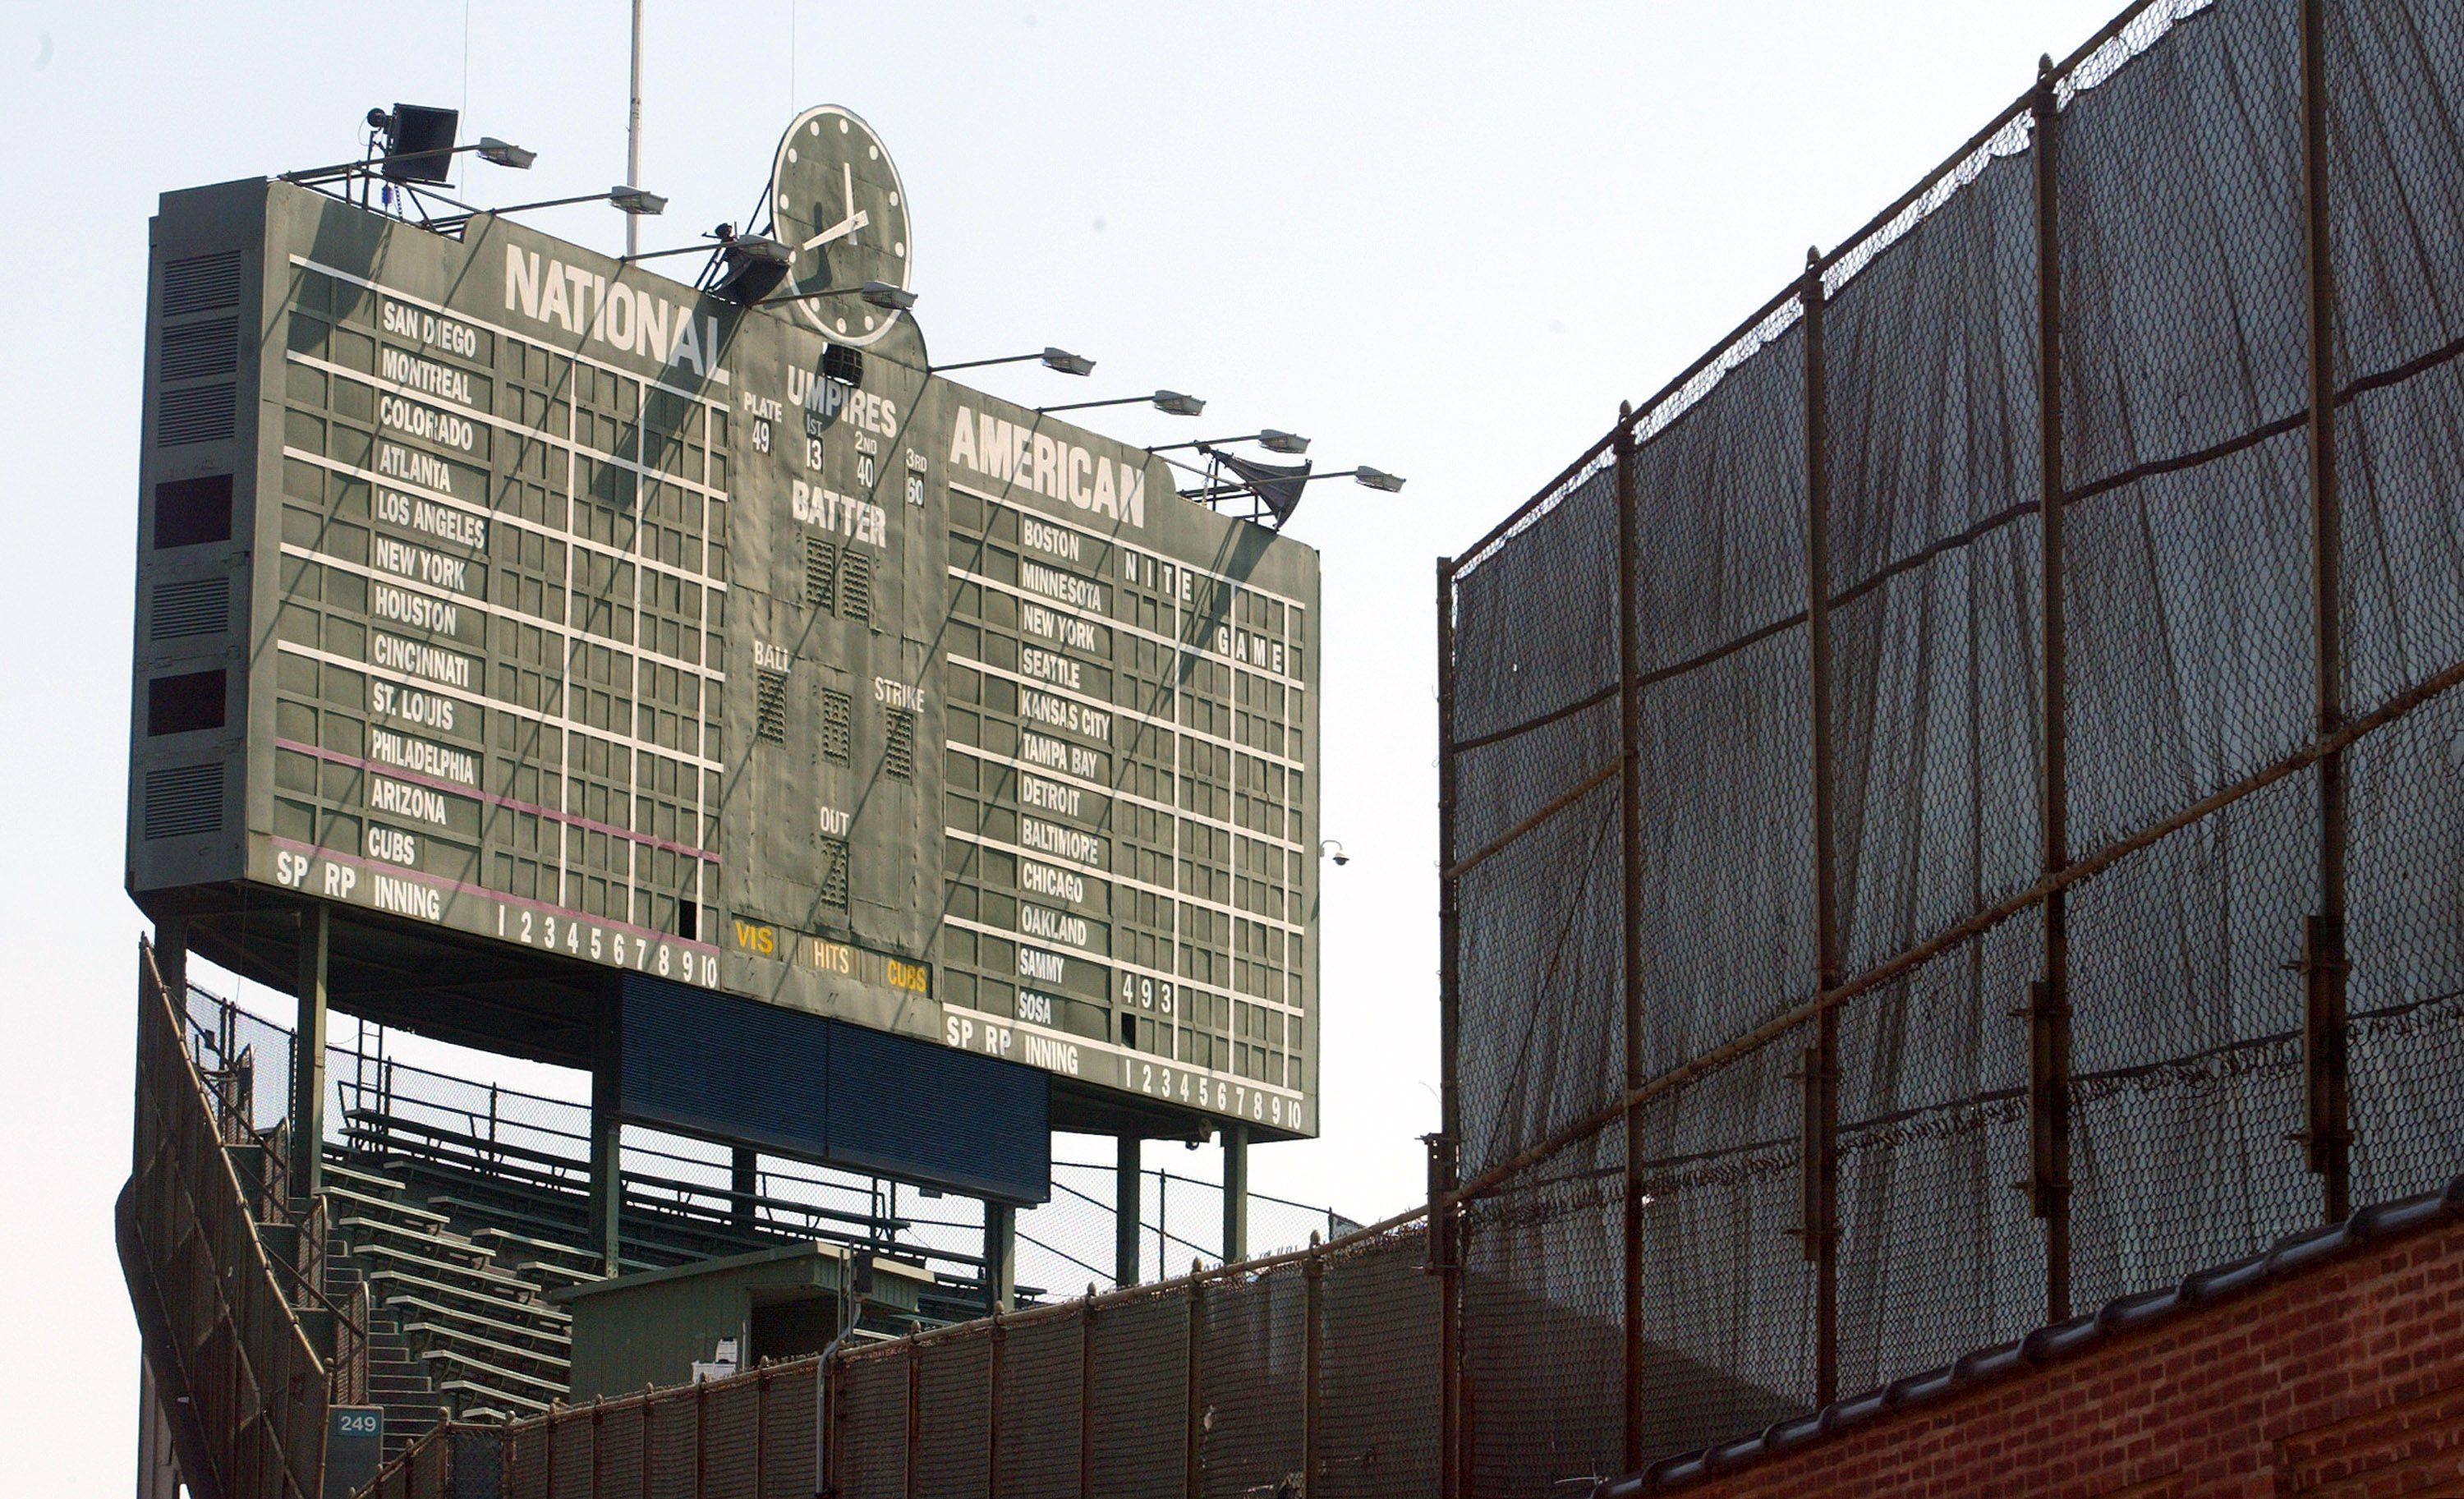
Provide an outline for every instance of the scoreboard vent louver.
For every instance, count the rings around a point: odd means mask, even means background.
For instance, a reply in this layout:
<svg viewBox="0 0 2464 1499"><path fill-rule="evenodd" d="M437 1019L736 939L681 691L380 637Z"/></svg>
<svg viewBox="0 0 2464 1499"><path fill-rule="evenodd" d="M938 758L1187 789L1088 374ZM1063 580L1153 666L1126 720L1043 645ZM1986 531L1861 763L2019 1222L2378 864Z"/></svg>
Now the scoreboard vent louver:
<svg viewBox="0 0 2464 1499"><path fill-rule="evenodd" d="M233 374L237 366L237 327L235 320L227 318L165 329L161 342L160 377L165 380L188 380Z"/></svg>
<svg viewBox="0 0 2464 1499"><path fill-rule="evenodd" d="M887 716L884 765L885 774L903 781L912 779L914 767L915 716L912 710L891 710Z"/></svg>
<svg viewBox="0 0 2464 1499"><path fill-rule="evenodd" d="M871 615L871 561L869 556L851 550L842 554L839 580L839 611L845 619L869 622Z"/></svg>
<svg viewBox="0 0 2464 1499"><path fill-rule="evenodd" d="M821 752L825 759L841 764L851 763L852 699L847 694L825 687L821 694Z"/></svg>
<svg viewBox="0 0 2464 1499"><path fill-rule="evenodd" d="M838 554L836 544L821 537L805 538L804 588L806 602L818 610L828 611L833 607L838 565Z"/></svg>
<svg viewBox="0 0 2464 1499"><path fill-rule="evenodd" d="M225 578L215 577L157 584L153 590L149 639L166 640L222 633L230 627L230 587Z"/></svg>
<svg viewBox="0 0 2464 1499"><path fill-rule="evenodd" d="M222 825L224 767L218 762L156 769L147 773L144 783L143 834L148 841L219 831Z"/></svg>
<svg viewBox="0 0 2464 1499"><path fill-rule="evenodd" d="M850 849L848 840L825 836L819 840L824 871L821 896L824 903L844 912L849 901L849 870Z"/></svg>
<svg viewBox="0 0 2464 1499"><path fill-rule="evenodd" d="M758 675L757 736L763 742L784 745L786 738L786 705L787 678L786 673L763 671Z"/></svg>
<svg viewBox="0 0 2464 1499"><path fill-rule="evenodd" d="M178 317L234 307L239 301L241 282L241 254L237 250L167 262L164 271L162 310L165 317Z"/></svg>
<svg viewBox="0 0 2464 1499"><path fill-rule="evenodd" d="M165 447L227 440L233 435L236 405L234 385L223 384L164 391L160 398L157 426L158 445Z"/></svg>

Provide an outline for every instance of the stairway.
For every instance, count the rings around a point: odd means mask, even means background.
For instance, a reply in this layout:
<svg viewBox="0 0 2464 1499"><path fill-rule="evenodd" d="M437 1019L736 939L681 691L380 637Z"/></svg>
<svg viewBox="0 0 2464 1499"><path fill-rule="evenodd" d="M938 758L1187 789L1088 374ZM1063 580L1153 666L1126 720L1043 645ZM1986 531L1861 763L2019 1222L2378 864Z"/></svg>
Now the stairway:
<svg viewBox="0 0 2464 1499"><path fill-rule="evenodd" d="M396 1317L371 1301L366 1322L368 1371L368 1402L384 1408L384 1456L387 1461L397 1456L417 1437L449 1415L410 1343L403 1335ZM363 1281L363 1270L350 1258L348 1240L339 1233L327 1237L322 1291L336 1307L348 1307ZM305 1213L306 1203L294 1200L294 1206Z"/></svg>
<svg viewBox="0 0 2464 1499"><path fill-rule="evenodd" d="M344 1292L364 1285L371 1309L372 1398L388 1406L388 1444L397 1421L498 1422L544 1412L569 1390L570 1313L546 1300L546 1282L561 1273L561 1284L592 1277L577 1264L540 1264L541 1255L498 1234L458 1232L449 1215L418 1201L381 1163L330 1151L323 1169L331 1235L327 1277ZM377 1385L376 1349L398 1350L385 1360L386 1384Z"/></svg>

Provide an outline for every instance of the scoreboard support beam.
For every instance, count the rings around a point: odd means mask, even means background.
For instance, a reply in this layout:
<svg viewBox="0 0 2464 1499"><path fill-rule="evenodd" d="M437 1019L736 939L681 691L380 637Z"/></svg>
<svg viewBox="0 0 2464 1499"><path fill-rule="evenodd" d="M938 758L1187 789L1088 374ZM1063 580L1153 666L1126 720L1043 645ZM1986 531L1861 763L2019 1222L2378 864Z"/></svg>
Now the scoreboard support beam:
<svg viewBox="0 0 2464 1499"><path fill-rule="evenodd" d="M1015 1310L1017 1297L1016 1208L1008 1203L987 1201L984 1204L984 1236L983 1250L987 1291L993 1312Z"/></svg>
<svg viewBox="0 0 2464 1499"><path fill-rule="evenodd" d="M320 901L302 912L297 955L297 1005L290 1103L290 1160L286 1194L293 1199L312 1199L321 1188L321 1148L325 1091L329 984L330 910Z"/></svg>
<svg viewBox="0 0 2464 1499"><path fill-rule="evenodd" d="M1222 1259L1228 1264L1246 1259L1248 1252L1248 1136L1245 1125L1239 1122L1228 1122L1222 1128Z"/></svg>
<svg viewBox="0 0 2464 1499"><path fill-rule="evenodd" d="M1141 1137L1130 1133L1117 1136L1115 1201L1116 1207L1115 1283L1123 1289L1135 1284L1140 1280L1141 1166Z"/></svg>
<svg viewBox="0 0 2464 1499"><path fill-rule="evenodd" d="M750 1147L735 1146L731 1153L730 1217L738 1227L750 1228L755 1225L756 1206L754 1200L759 1194L759 1178L758 1152Z"/></svg>
<svg viewBox="0 0 2464 1499"><path fill-rule="evenodd" d="M592 1073L589 1171L589 1246L600 1256L605 1275L616 1275L620 1269L622 1181L621 1171L621 1118L618 1095L620 1052L615 1025L603 1022L598 1035Z"/></svg>

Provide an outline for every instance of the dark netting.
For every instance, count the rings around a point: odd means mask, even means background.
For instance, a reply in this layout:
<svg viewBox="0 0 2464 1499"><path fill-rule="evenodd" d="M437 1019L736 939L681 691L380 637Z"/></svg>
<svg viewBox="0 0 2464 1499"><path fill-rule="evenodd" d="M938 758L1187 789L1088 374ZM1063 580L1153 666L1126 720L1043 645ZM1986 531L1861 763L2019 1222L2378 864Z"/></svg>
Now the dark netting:
<svg viewBox="0 0 2464 1499"><path fill-rule="evenodd" d="M1005 1328L996 1395L1000 1431L993 1488L1004 1499L1075 1499L1080 1491L1081 1395L1084 1377L1085 1327L1083 1315L1044 1315Z"/></svg>
<svg viewBox="0 0 2464 1499"><path fill-rule="evenodd" d="M935 1340L920 1345L916 1425L916 1492L941 1499L971 1499L988 1494L988 1434L991 1411L990 1344L983 1336L974 1335Z"/></svg>
<svg viewBox="0 0 2464 1499"><path fill-rule="evenodd" d="M1302 1264L1287 1264L1260 1275L1210 1282L1201 1290L1201 1335L1199 1355L1200 1403L1200 1493L1210 1499L1240 1499L1252 1494L1274 1494L1287 1480L1303 1486L1304 1400L1306 1377L1308 1276Z"/></svg>
<svg viewBox="0 0 2464 1499"><path fill-rule="evenodd" d="M639 1494L643 1489L645 1453L639 1405L594 1409L591 1416L592 1483L586 1491L594 1495L612 1493Z"/></svg>
<svg viewBox="0 0 2464 1499"><path fill-rule="evenodd" d="M756 1457L759 1410L758 1392L752 1380L737 1379L714 1384L708 1393L703 1412L702 1463L705 1491L715 1493L755 1493Z"/></svg>
<svg viewBox="0 0 2464 1499"><path fill-rule="evenodd" d="M1183 1491L1186 1477L1187 1368L1190 1313L1187 1294L1176 1290L1101 1305L1096 1311L1092 1443L1089 1466L1094 1499L1144 1499L1155 1494Z"/></svg>
<svg viewBox="0 0 2464 1499"><path fill-rule="evenodd" d="M1619 1452L1618 1388L1615 1378L1622 1341L1621 1236L1623 1191L1622 1135L1599 1135L1520 1172L1465 1207L1462 1299L1474 1489L1485 1495L1561 1495L1582 1480L1615 1475ZM1567 1378L1577 1370L1611 1371L1611 1379Z"/></svg>
<svg viewBox="0 0 2464 1499"><path fill-rule="evenodd" d="M2464 701L2450 694L2360 742L2349 756L2351 832L2347 944L2354 955L2347 993L2353 1135L2353 1201L2373 1203L2439 1187L2464 1166L2464 943L2458 940L2458 912L2464 912L2464 861L2457 857L2464 831Z"/></svg>
<svg viewBox="0 0 2464 1499"><path fill-rule="evenodd" d="M1642 1184L1651 1201L1643 1213L1643 1336L1648 1352L1639 1422L1647 1459L1699 1444L1712 1434L1749 1431L1812 1407L1814 1274L1793 1231L1800 1226L1800 1108L1797 1083L1813 1030L1802 1025L1645 1106ZM1596 1379L1613 1388L1619 1363L1614 1349Z"/></svg>
<svg viewBox="0 0 2464 1499"><path fill-rule="evenodd" d="M1458 702L1481 705L1459 713L1454 858L1465 861L1607 772L1609 779L1467 873L1482 896L1463 902L1461 1069L1477 1084L1464 1090L1463 1157L1473 1169L1505 1157L1592 1111L1622 1085L1623 1047L1615 895L1620 865L1614 812L1617 728L1615 608L1617 521L1612 477L1601 472L1580 481L1483 564L1461 576L1454 594ZM1549 715L1560 715L1544 727L1480 745L1483 734Z"/></svg>
<svg viewBox="0 0 2464 1499"><path fill-rule="evenodd" d="M2041 924L2033 911L1850 1002L1840 1017L1839 1391L1854 1394L2018 1335L2044 1320L2045 1244L2023 1185L2030 1177L2027 1022L2013 1015L2041 968Z"/></svg>
<svg viewBox="0 0 2464 1499"><path fill-rule="evenodd" d="M2302 915L2313 902L2318 818L2315 779L2298 776L2279 781L2126 858L2075 889L2069 910L2073 1059L2074 1302L2083 1309L2250 1252L2319 1215L2319 1189L2289 1134L2302 1127L2301 979L2285 966L2299 951Z"/></svg>
<svg viewBox="0 0 2464 1499"><path fill-rule="evenodd" d="M1330 1499L1380 1499L1386 1495L1433 1493L1438 1489L1441 1280L1426 1270L1427 1242L1423 1231L1380 1238L1328 1254L1321 1296L1321 1360L1317 1436L1318 1470L1304 1492Z"/></svg>
<svg viewBox="0 0 2464 1499"><path fill-rule="evenodd" d="M2338 411L2339 476L2343 508L2346 699L2363 710L2464 656L2464 510L2453 503L2454 475L2464 469L2464 371L2455 363L2464 323L2464 152L2456 149L2456 122L2464 117L2464 17L2451 5L2339 5L2326 11L2339 386L2347 403ZM2419 369L2400 384L2361 392L2354 386Z"/></svg>
<svg viewBox="0 0 2464 1499"><path fill-rule="evenodd" d="M1971 160L1977 176L1833 293L1825 308L1837 897L1846 972L1858 973L2032 882L2041 870L2039 493L2033 160L1986 150ZM1910 335L1923 337L1940 357L1909 359ZM2023 130L1995 143L2016 148Z"/></svg>
<svg viewBox="0 0 2464 1499"><path fill-rule="evenodd" d="M831 1477L837 1491L847 1499L901 1499L907 1492L909 1359L901 1353L848 1358L830 1377L842 1386L832 1397L837 1408L830 1448Z"/></svg>
<svg viewBox="0 0 2464 1499"><path fill-rule="evenodd" d="M695 1435L696 1407L693 1400L672 1398L649 1403L649 1436L651 1481L648 1491L651 1499L697 1499Z"/></svg>
<svg viewBox="0 0 2464 1499"><path fill-rule="evenodd" d="M820 1489L816 1480L816 1403L818 1385L817 1362L810 1361L777 1370L761 1383L762 1417L759 1499L808 1499Z"/></svg>
<svg viewBox="0 0 2464 1499"><path fill-rule="evenodd" d="M1464 1090L1463 1119L1465 1169L1479 1169L1513 1155L1603 1106L1623 1085L1621 875L1617 783L1612 777L1462 877L1463 905L1490 913L1498 919L1463 920L1459 959L1466 1000L1458 1031L1461 1068L1484 1083ZM1614 716L1614 705L1583 717ZM1614 742L1600 757L1614 767Z"/></svg>
<svg viewBox="0 0 2464 1499"><path fill-rule="evenodd" d="M587 1413L576 1412L556 1422L549 1430L549 1480L544 1490L549 1499L595 1499L592 1481L593 1431Z"/></svg>
<svg viewBox="0 0 2464 1499"><path fill-rule="evenodd" d="M1642 915L1647 1071L1663 1071L1803 1000L1814 987L1810 737L1807 722L1803 340L1792 303L1759 343L1690 407L1657 431L1636 455L1639 546L1637 628L1643 672L1639 749L1644 795Z"/></svg>

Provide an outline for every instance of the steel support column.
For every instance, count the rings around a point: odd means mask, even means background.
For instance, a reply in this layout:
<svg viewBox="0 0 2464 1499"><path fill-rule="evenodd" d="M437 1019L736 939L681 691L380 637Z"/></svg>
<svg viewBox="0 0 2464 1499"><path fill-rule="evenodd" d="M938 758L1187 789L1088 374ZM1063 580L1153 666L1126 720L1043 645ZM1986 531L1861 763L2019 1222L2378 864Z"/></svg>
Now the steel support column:
<svg viewBox="0 0 2464 1499"><path fill-rule="evenodd" d="M1460 1183L1459 1015L1460 1011L1460 915L1455 864L1457 775L1454 743L1455 693L1453 584L1456 559L1445 557L1437 562L1436 582L1439 763L1439 853L1441 1113L1439 1133L1429 1138L1427 1268L1440 1277L1438 1411L1441 1499L1456 1499L1463 1492L1461 1290L1457 1206L1451 1195Z"/></svg>
<svg viewBox="0 0 2464 1499"><path fill-rule="evenodd" d="M330 939L330 915L323 903L314 903L302 913L297 953L297 1005L290 1099L290 1157L286 1191L292 1199L312 1199L321 1188L321 1146L326 1074Z"/></svg>
<svg viewBox="0 0 2464 1499"><path fill-rule="evenodd" d="M984 1204L983 1252L989 1310L996 1312L1016 1309L1016 1208L1010 1204L988 1201Z"/></svg>
<svg viewBox="0 0 2464 1499"><path fill-rule="evenodd" d="M1141 1139L1133 1134L1123 1134L1117 1137L1115 1198L1115 1286L1126 1289L1140 1280L1141 1173Z"/></svg>
<svg viewBox="0 0 2464 1499"><path fill-rule="evenodd" d="M1222 1172L1221 1256L1226 1264L1247 1258L1249 1192L1248 1153L1249 1138L1245 1124L1229 1120L1221 1128Z"/></svg>
<svg viewBox="0 0 2464 1499"><path fill-rule="evenodd" d="M1184 1397L1184 1499L1203 1499L1203 1440L1208 1424L1202 1400L1202 1356L1204 1318L1204 1282L1198 1276L1203 1266L1193 1259L1191 1278L1187 1284L1187 1319Z"/></svg>
<svg viewBox="0 0 2464 1499"><path fill-rule="evenodd" d="M615 1015L604 1017L594 1043L590 1106L588 1244L608 1275L620 1274L622 1197L622 1131L619 1095L621 1052Z"/></svg>
<svg viewBox="0 0 2464 1499"><path fill-rule="evenodd" d="M2314 643L2317 733L2323 738L2343 727L2341 620L2342 528L2335 423L2335 336L2326 74L2325 0L2300 0L2299 46L2307 285L2308 460L2312 505ZM2318 761L2321 832L2317 912L2306 919L2303 949L2306 1116L2303 1135L2308 1167L2321 1179L2324 1219L2338 1222L2350 1212L2345 926L2347 809L2343 754L2338 749Z"/></svg>
<svg viewBox="0 0 2464 1499"><path fill-rule="evenodd" d="M754 1199L759 1194L759 1151L745 1146L736 1146L731 1149L730 1177L730 1217L738 1227L753 1228L758 1215Z"/></svg>
<svg viewBox="0 0 2464 1499"><path fill-rule="evenodd" d="M2052 877L2068 869L2067 799L2064 404L2061 384L2061 316L2058 239L2057 102L2050 57L2043 57L2032 108L2036 225L2038 360L2037 364L2043 753L2041 793L2042 872ZM2055 890L2043 905L2042 977L2030 989L2031 1212L2045 1223L2047 1320L2064 1320L2070 1312L2070 1243L2069 1106L2071 1040L2065 890Z"/></svg>
<svg viewBox="0 0 2464 1499"><path fill-rule="evenodd" d="M1301 1493L1305 1495L1314 1490L1318 1480L1320 1436L1322 1422L1320 1408L1323 1350L1323 1288L1326 1268L1319 1233L1311 1231L1309 1254L1304 1266L1303 1381L1302 1385Z"/></svg>
<svg viewBox="0 0 2464 1499"><path fill-rule="evenodd" d="M1807 490L1807 561L1814 886L1817 996L1827 995L1842 981L1836 893L1828 517L1827 412L1822 320L1823 275L1818 253L1810 249L1802 297L1805 361L1805 459ZM1815 1267L1815 1403L1828 1403L1837 1394L1837 1113L1838 1033L1837 1005L1817 1003L1815 1043L1804 1055L1801 1167L1801 1250Z"/></svg>
<svg viewBox="0 0 2464 1499"><path fill-rule="evenodd" d="M1617 517L1617 666L1619 688L1621 897L1622 910L1621 1016L1624 1088L1629 1093L1647 1081L1648 1062L1644 1045L1642 1003L1643 928L1642 920L1641 648L1638 631L1639 536L1636 450L1631 404L1620 404L1615 445L1615 490ZM1650 1349L1643 1334L1643 1108L1629 1105L1623 1118L1621 1472L1638 1471L1644 1462L1642 1405Z"/></svg>

